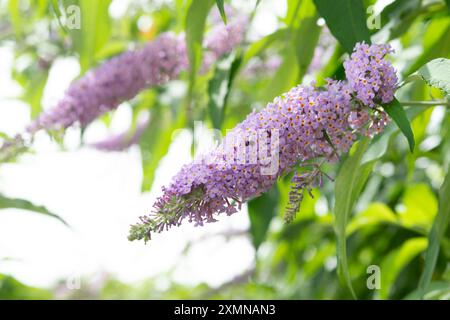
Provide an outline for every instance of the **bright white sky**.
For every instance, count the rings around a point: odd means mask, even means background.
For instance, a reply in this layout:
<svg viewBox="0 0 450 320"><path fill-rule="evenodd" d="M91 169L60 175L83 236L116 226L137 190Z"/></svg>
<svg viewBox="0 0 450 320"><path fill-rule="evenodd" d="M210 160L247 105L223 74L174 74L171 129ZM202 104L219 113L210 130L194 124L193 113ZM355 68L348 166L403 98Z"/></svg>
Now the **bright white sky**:
<svg viewBox="0 0 450 320"><path fill-rule="evenodd" d="M214 236L222 231L247 229L249 224L246 212L237 213L231 217L222 216L220 222L201 228L187 225L156 236L149 244L145 245L141 242L130 242L126 239L130 224L149 211L162 185L167 184L183 163L190 162L189 144L190 134L181 134L174 144L157 173L154 187L151 193L140 194L140 186L142 177L139 151L136 147L124 153L105 153L87 148L78 149L78 132L69 130L65 141L70 151L62 151L51 142L45 134L38 135L35 146L36 154L22 157L18 163L0 166L0 191L9 196L23 198L45 206L65 219L72 227L72 231L54 219L21 210L11 209L0 210L0 273L10 274L27 284L47 287L53 285L57 280L96 275L106 271L124 281L133 282L173 270L173 280L188 284L203 282L216 286L251 267L253 263L254 251L248 238L236 237L227 242L223 236ZM10 134L20 133L29 121L28 106L15 99L22 91L8 76L12 63L12 50L0 46L0 131ZM76 59L58 59L52 70L43 100L44 108L52 107L79 71ZM282 16L285 9L285 1L263 1L255 19L254 37L272 32L277 26L277 15ZM87 133L87 140L95 141L114 131L119 132L128 127L132 115L125 104L115 113L112 129L108 129L101 123L92 124ZM188 241L196 242L186 257L181 254ZM122 10L115 0L115 10ZM211 235L200 241L194 241L206 235Z"/></svg>

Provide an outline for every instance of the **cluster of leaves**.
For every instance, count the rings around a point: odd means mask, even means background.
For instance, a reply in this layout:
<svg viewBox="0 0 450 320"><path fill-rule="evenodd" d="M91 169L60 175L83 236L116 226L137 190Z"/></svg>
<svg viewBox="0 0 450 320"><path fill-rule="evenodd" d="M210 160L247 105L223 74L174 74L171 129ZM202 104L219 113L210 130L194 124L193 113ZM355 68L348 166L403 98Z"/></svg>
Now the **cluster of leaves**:
<svg viewBox="0 0 450 320"><path fill-rule="evenodd" d="M242 120L246 114L302 81L316 80L319 84L326 77L343 78L342 58L360 41L394 41L402 50L396 54L396 65L403 80L394 101L384 107L394 121L381 135L372 140L361 139L339 165L326 168L337 180L313 192L314 198L306 196L296 222L280 227L281 216L287 203L289 179L280 181L266 194L249 202L250 235L255 249L255 269L217 289L202 285L194 289L172 284L170 293L159 292L152 281L132 287L110 279L94 297L111 298L325 298L448 298L450 289L450 208L449 197L450 115L448 111L450 90L450 6L448 1L395 0L379 13L380 29L369 30L366 23L368 7L375 4L376 0L287 0L287 11L277 30L252 43L247 43L219 61L210 72L198 73L202 56L202 41L208 13L214 5L218 5L224 24L227 20L224 1L201 0L175 1L173 5L149 6L133 4L121 18L113 18L107 13L111 1L31 1L26 9L18 1L8 0L8 15L1 16L0 43L13 42L16 61L26 56L31 63L14 71L13 76L24 89L23 100L29 104L32 116L39 114L43 92L53 60L61 56L76 56L79 60L82 74L103 60L137 43L150 40L165 30L185 31L191 68L182 77L185 96L173 95L172 84L147 90L130 102L135 115L144 110L150 111L150 122L140 141L143 171L142 191L151 190L156 169L170 147L174 134L182 127L190 129L194 119L208 121L212 127L224 131ZM315 74L307 74L321 37L327 31L316 22L321 16L334 39L332 54ZM279 56L282 62L277 70L251 76L245 70L251 63L264 61L273 54ZM81 30L64 29L64 8L74 3L80 6L83 18ZM47 210L23 200L0 197L0 207L18 207L49 214ZM380 290L370 290L367 285L367 267L378 265L381 271ZM148 30L137 29L137 20L149 16L153 22ZM111 116L107 115L101 120L108 124ZM261 1L255 1L254 16ZM2 33L3 28L11 28L11 32ZM46 32L34 27L39 23Z"/></svg>

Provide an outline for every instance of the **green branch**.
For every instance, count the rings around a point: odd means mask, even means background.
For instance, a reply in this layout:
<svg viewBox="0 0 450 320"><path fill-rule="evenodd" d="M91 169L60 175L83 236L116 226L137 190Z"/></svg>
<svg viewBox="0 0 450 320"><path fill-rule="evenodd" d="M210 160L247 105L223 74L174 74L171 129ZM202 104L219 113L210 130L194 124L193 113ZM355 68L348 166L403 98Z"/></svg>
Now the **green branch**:
<svg viewBox="0 0 450 320"><path fill-rule="evenodd" d="M401 102L399 103L403 106L410 106L423 107L442 106L450 107L450 102L445 100L436 100L434 101L407 101Z"/></svg>

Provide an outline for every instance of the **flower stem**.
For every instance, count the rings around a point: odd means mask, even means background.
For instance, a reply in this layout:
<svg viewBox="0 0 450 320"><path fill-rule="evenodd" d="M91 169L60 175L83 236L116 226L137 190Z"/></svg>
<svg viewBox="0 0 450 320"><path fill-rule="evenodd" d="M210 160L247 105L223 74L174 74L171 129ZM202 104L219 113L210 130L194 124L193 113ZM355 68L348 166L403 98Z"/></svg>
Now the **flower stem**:
<svg viewBox="0 0 450 320"><path fill-rule="evenodd" d="M399 103L403 106L409 106L426 107L439 106L443 106L450 107L450 102L445 100L437 100L433 101L407 101L401 102Z"/></svg>

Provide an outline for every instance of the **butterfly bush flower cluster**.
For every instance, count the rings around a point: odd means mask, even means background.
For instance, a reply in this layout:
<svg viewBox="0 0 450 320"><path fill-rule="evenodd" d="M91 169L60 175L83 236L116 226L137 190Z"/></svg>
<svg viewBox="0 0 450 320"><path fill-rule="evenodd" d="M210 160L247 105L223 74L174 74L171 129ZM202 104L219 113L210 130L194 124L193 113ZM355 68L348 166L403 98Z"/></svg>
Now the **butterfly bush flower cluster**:
<svg viewBox="0 0 450 320"><path fill-rule="evenodd" d="M84 127L102 114L115 108L122 102L132 98L146 87L158 85L176 77L187 64L184 43L182 37L167 33L161 35L154 41L149 43L142 48L134 51L129 51L115 57L89 72L70 86L63 97L54 108L44 113L33 123L27 128L30 133L42 128L54 130L64 129L77 122Z"/></svg>
<svg viewBox="0 0 450 320"><path fill-rule="evenodd" d="M212 21L214 25L213 29L209 32L205 40L205 50L202 68L202 71L206 71L210 68L212 64L223 56L229 53L238 45L243 41L245 30L247 23L247 18L243 16L237 15L231 7L227 7L227 14L229 21L227 25L223 25L219 14L213 14ZM139 126L135 133L130 135L130 132L125 132L121 134L109 137L92 145L95 149L106 151L122 151L127 149L138 142L148 123ZM180 51L184 56L183 70L187 65L187 59L184 46Z"/></svg>
<svg viewBox="0 0 450 320"><path fill-rule="evenodd" d="M119 104L134 97L141 91L149 87L163 84L177 77L181 71L188 69L188 60L184 36L165 33L143 47L133 51L129 51L115 57L89 72L70 86L61 100L53 108L45 112L27 127L27 131L32 134L41 129L57 130L64 129L78 123L82 128L104 113L117 108ZM245 27L245 18L237 15L228 25L220 24L214 27L210 34L206 36L204 44L209 55L208 60L203 63L208 66L225 54L228 53L242 41Z"/></svg>
<svg viewBox="0 0 450 320"><path fill-rule="evenodd" d="M329 79L324 87L308 86L298 86L281 96L276 98L261 111L252 113L241 123L228 133L215 150L198 158L192 163L184 166L167 187L163 187L162 194L155 203L152 214L140 218L141 222L131 227L129 240L141 239L149 240L151 232L160 232L174 226L179 226L185 219L198 225L214 221L217 214L224 213L229 215L238 211L243 203L268 191L279 178L297 169L292 179L292 183L286 215L286 220L291 221L298 210L305 191L310 192L313 187L321 184L326 176L319 167L324 162L332 162L339 159L339 155L347 152L360 134L373 135L386 125L388 120L384 112L376 106L377 101L388 102L393 99L396 83L390 80L395 79L395 70L384 58L391 51L389 46L358 44L353 54L344 64L347 73L350 77L348 81L337 81ZM370 102L361 99L360 90L368 88L359 86L359 82L372 84L373 95ZM377 81L383 81L375 90Z"/></svg>
<svg viewBox="0 0 450 320"><path fill-rule="evenodd" d="M351 56L351 59L344 62L345 72L348 83L352 90L356 93L356 97L364 104L370 107L374 107L378 103L388 103L393 99L395 91L395 87L398 80L395 71L389 62L383 59L386 55L393 52L389 45L370 46L364 43L355 45L355 49Z"/></svg>

